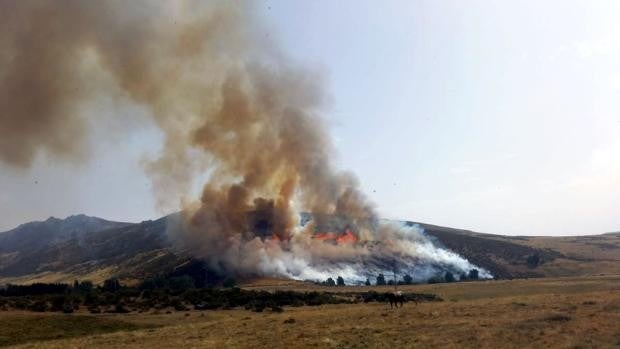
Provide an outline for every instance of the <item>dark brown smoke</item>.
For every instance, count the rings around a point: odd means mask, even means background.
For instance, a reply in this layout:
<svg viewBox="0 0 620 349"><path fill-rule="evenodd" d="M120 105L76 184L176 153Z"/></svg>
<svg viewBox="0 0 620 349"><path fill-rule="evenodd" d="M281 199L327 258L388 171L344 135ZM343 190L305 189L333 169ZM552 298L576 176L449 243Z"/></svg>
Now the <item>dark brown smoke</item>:
<svg viewBox="0 0 620 349"><path fill-rule="evenodd" d="M245 30L250 27L245 17L245 9L233 3L207 4L196 1L177 2L159 1L95 1L65 0L51 1L27 1L0 2L0 160L19 168L27 168L40 155L72 161L83 161L88 155L90 125L105 115L88 103L99 95L119 99L128 99L149 109L155 121L166 134L165 149L160 158L149 165L149 172L158 188L159 205L164 206L170 198L188 190L193 170L204 168L204 164L199 164L200 157L188 154L192 129L199 123L203 113L215 108L219 102L219 90L227 74L246 60Z"/></svg>
<svg viewBox="0 0 620 349"><path fill-rule="evenodd" d="M201 206L192 221L202 225L201 216L215 214L223 232L246 233L253 229L247 225L246 211L269 210L274 232L285 240L297 222L293 211L300 209L321 213L350 214L355 217L372 215L372 211L356 188L355 180L349 175L335 173L330 162L331 146L320 114L324 107L325 95L317 75L294 66L272 49L260 48L245 6L230 1L208 6L197 2L108 1L92 2L66 0L57 2L37 1L3 2L0 9L2 58L0 159L15 166L26 167L40 154L80 160L88 144L87 118L98 118L96 111L81 114L77 108L95 94L115 94L117 90L137 104L147 106L167 137L161 158L148 165L162 204L169 198L187 192L195 171L201 168L212 171L201 197ZM98 83L97 75L103 73L116 83L113 87ZM191 153L198 148L203 154Z"/></svg>
<svg viewBox="0 0 620 349"><path fill-rule="evenodd" d="M403 239L403 234L374 233L374 210L362 193L354 176L335 170L331 160L333 151L323 120L327 97L319 74L295 65L265 39L251 15L252 4L234 1L210 3L195 1L97 1L69 0L49 1L22 0L0 2L0 161L25 169L39 156L81 161L88 156L89 130L104 114L91 102L98 96L128 101L147 108L154 122L165 134L162 154L145 167L155 186L159 208L178 208L182 197L184 228L175 232L195 254L205 258L211 265L240 273L322 277L326 271L363 259L386 249L369 250L366 246L335 246L312 239L312 227L324 225L323 217L340 217L363 240L372 240L375 235L390 239ZM188 199L192 182L198 176L208 177L198 201ZM314 212L315 220L303 229L299 227L299 212ZM410 244L397 253L411 257L414 245ZM258 234L258 230L270 232L271 238ZM360 273L344 268L351 276Z"/></svg>

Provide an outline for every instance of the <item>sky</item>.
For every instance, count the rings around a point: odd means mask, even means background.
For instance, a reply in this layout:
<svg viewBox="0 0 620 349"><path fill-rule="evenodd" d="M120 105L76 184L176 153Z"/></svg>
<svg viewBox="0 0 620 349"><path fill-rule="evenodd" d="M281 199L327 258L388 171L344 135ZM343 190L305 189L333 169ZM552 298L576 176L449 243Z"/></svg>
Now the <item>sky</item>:
<svg viewBox="0 0 620 349"><path fill-rule="evenodd" d="M256 11L268 34L295 62L316 68L323 74L332 100L327 118L337 152L337 167L354 172L383 217L412 220L491 233L515 235L564 235L595 234L620 230L620 105L620 3L616 1L346 1L257 1ZM114 220L137 221L156 218L165 213L156 210L151 183L142 169L145 161L156 156L163 137L154 125L131 128L120 134L109 134L105 124L97 124L96 136L109 142L96 142L91 160L81 164L67 164L41 155L26 173L0 163L0 231L27 221L83 213ZM144 118L142 108L123 106L122 112Z"/></svg>

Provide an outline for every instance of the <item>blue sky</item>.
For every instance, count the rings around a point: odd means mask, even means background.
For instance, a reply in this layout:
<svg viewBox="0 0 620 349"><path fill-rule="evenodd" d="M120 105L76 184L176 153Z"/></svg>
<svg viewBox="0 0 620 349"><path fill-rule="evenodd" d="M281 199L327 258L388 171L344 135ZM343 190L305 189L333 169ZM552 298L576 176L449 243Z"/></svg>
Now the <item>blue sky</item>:
<svg viewBox="0 0 620 349"><path fill-rule="evenodd" d="M562 234L597 233L620 229L620 217L614 212L620 201L620 108L620 47L619 4L613 2L523 1L388 1L379 6L373 1L317 1L301 3L271 1L264 15L275 28L283 47L299 61L320 64L326 71L334 98L333 133L337 142L341 166L355 171L385 217L412 219L491 232L514 234Z"/></svg>
<svg viewBox="0 0 620 349"><path fill-rule="evenodd" d="M385 217L408 219L492 233L535 235L593 234L620 230L620 114L620 3L597 1L294 1L257 1L256 10L268 33L285 53L301 64L319 68L327 83L333 101L327 117L337 150L337 167L355 172L365 190ZM81 165L61 165L42 159L26 174L0 166L0 208L3 212L0 229L6 229L25 221L82 212L112 219L135 221L153 218L161 214L155 210L149 182L139 162L156 154L161 135L153 127L118 135L116 142L97 145L97 160Z"/></svg>

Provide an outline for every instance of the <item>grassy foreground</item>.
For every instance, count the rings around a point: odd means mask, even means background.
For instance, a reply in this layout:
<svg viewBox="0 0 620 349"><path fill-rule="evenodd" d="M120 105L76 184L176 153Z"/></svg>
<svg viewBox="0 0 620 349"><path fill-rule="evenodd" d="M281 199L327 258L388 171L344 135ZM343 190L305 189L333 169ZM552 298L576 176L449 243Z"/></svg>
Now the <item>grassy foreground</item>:
<svg viewBox="0 0 620 349"><path fill-rule="evenodd" d="M268 311L257 313L239 309L233 310L174 312L87 315L83 314L60 315L1 312L0 333L6 344L23 343L20 347L31 348L294 348L456 348L471 347L494 348L552 347L567 348L617 348L620 344L620 277L589 277L564 279L539 279L411 286L406 289L416 292L434 292L447 301L417 304L407 303L404 308L392 310L384 304L372 303L323 305L315 307L286 307L282 313ZM273 289L304 289L316 286L299 283L281 283L276 285L268 282L263 284L255 283L252 288ZM90 321L89 330L71 333L66 321L82 324ZM22 329L14 332L5 330L5 324ZM61 333L63 338L57 338L52 333Z"/></svg>
<svg viewBox="0 0 620 349"><path fill-rule="evenodd" d="M144 328L149 328L153 327L152 325L131 323L115 319L93 317L91 316L86 316L41 315L33 316L27 313L22 314L17 313L7 315L3 314L0 318L0 346L8 346L33 341L43 341L55 339L78 337L103 333L108 333L120 331L131 331Z"/></svg>

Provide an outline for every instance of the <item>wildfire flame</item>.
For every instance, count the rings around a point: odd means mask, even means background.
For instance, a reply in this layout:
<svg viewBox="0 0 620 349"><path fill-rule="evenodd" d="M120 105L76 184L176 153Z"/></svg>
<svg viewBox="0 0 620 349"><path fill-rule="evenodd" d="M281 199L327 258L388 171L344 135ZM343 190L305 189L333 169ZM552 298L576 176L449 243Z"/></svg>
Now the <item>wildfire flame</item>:
<svg viewBox="0 0 620 349"><path fill-rule="evenodd" d="M343 233L327 232L320 233L316 233L313 237L318 240L325 241L335 242L337 244L355 244L358 240L357 236L349 229L345 229L347 230Z"/></svg>

